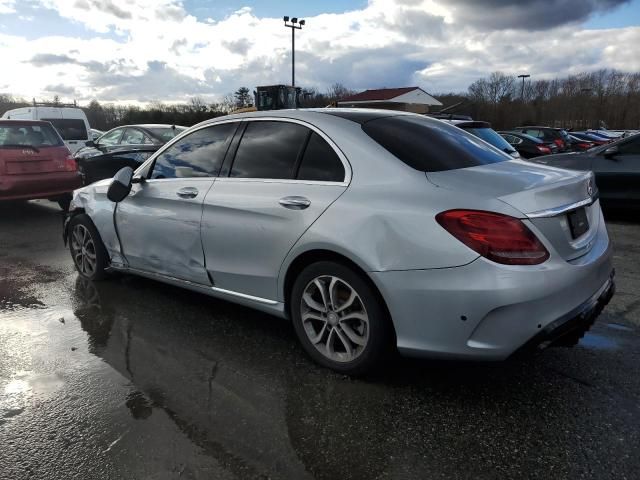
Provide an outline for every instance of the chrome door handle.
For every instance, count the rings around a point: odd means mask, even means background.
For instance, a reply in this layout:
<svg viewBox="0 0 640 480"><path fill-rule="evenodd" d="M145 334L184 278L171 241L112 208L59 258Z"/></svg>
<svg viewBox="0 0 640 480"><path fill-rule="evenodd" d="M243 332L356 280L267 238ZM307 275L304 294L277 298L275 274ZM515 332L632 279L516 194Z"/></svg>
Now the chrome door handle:
<svg viewBox="0 0 640 480"><path fill-rule="evenodd" d="M198 194L199 192L197 188L191 187L184 187L177 191L176 193L179 197L184 198L195 198Z"/></svg>
<svg viewBox="0 0 640 480"><path fill-rule="evenodd" d="M298 210L302 210L307 208L311 205L311 201L304 197L298 196L289 196L283 198L279 200L279 204L284 207L289 209Z"/></svg>

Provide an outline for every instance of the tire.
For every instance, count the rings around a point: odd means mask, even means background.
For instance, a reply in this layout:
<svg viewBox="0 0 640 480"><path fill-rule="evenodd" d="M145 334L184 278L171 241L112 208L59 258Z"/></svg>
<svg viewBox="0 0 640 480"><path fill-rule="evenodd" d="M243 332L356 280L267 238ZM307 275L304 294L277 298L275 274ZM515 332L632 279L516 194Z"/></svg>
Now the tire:
<svg viewBox="0 0 640 480"><path fill-rule="evenodd" d="M290 312L296 334L306 352L319 364L344 374L360 375L373 370L392 348L394 336L392 326L386 310L375 290L361 274L340 263L329 261L321 261L308 266L298 276L293 285L290 297Z"/></svg>
<svg viewBox="0 0 640 480"><path fill-rule="evenodd" d="M76 268L80 275L85 278L92 281L104 279L106 275L105 269L109 266L109 257L99 234L89 216L85 214L78 214L72 218L68 226L69 236L69 249Z"/></svg>
<svg viewBox="0 0 640 480"><path fill-rule="evenodd" d="M71 204L72 196L68 194L57 198L56 200L61 209L65 212L69 211L70 202Z"/></svg>

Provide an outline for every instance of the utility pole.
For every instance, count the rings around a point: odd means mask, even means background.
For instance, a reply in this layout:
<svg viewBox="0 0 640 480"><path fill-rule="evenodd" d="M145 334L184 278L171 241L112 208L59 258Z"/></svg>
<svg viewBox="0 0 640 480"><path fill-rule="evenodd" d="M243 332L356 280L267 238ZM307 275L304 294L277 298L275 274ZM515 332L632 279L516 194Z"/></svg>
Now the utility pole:
<svg viewBox="0 0 640 480"><path fill-rule="evenodd" d="M295 29L301 29L305 24L305 20L300 20L296 17L291 18L291 20L289 16L284 16L283 19L285 23L285 27L291 28L292 38L292 77L291 86L295 88Z"/></svg>
<svg viewBox="0 0 640 480"><path fill-rule="evenodd" d="M524 103L524 93L525 83L525 79L530 77L530 75L528 74L522 74L517 76L519 77L517 78L522 78L522 82L521 97L522 102Z"/></svg>

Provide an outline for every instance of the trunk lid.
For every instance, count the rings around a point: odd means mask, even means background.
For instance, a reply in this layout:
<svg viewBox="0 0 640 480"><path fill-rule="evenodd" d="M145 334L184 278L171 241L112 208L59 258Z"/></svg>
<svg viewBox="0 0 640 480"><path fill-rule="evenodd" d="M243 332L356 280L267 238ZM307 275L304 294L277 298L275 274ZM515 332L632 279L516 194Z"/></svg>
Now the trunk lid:
<svg viewBox="0 0 640 480"><path fill-rule="evenodd" d="M66 159L71 155L66 146L40 147L36 149L26 146L12 148L0 148L0 173L6 175L16 175L37 174L67 171Z"/></svg>
<svg viewBox="0 0 640 480"><path fill-rule="evenodd" d="M427 177L430 182L442 188L461 191L472 191L481 196L500 200L522 212L522 219L541 234L541 240L549 243L566 260L572 260L589 252L601 218L598 203L594 203L596 192L592 172L572 171L514 160L469 168L440 172L428 172Z"/></svg>

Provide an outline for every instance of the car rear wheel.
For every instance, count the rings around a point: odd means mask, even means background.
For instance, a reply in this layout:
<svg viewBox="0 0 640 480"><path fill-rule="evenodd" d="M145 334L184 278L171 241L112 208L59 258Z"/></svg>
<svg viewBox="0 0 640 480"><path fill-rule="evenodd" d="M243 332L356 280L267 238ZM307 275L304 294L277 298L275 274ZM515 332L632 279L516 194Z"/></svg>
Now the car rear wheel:
<svg viewBox="0 0 640 480"><path fill-rule="evenodd" d="M72 258L76 268L82 277L92 280L98 280L103 279L106 275L105 269L108 265L109 258L103 243L96 228L90 218L85 214L79 214L72 218L69 225L69 246Z"/></svg>
<svg viewBox="0 0 640 480"><path fill-rule="evenodd" d="M291 314L297 336L305 350L317 363L342 373L357 375L365 373L375 367L384 357L392 343L393 337L389 319L385 309L373 288L361 275L350 268L339 263L323 261L308 266L300 274L294 283L291 295Z"/></svg>

